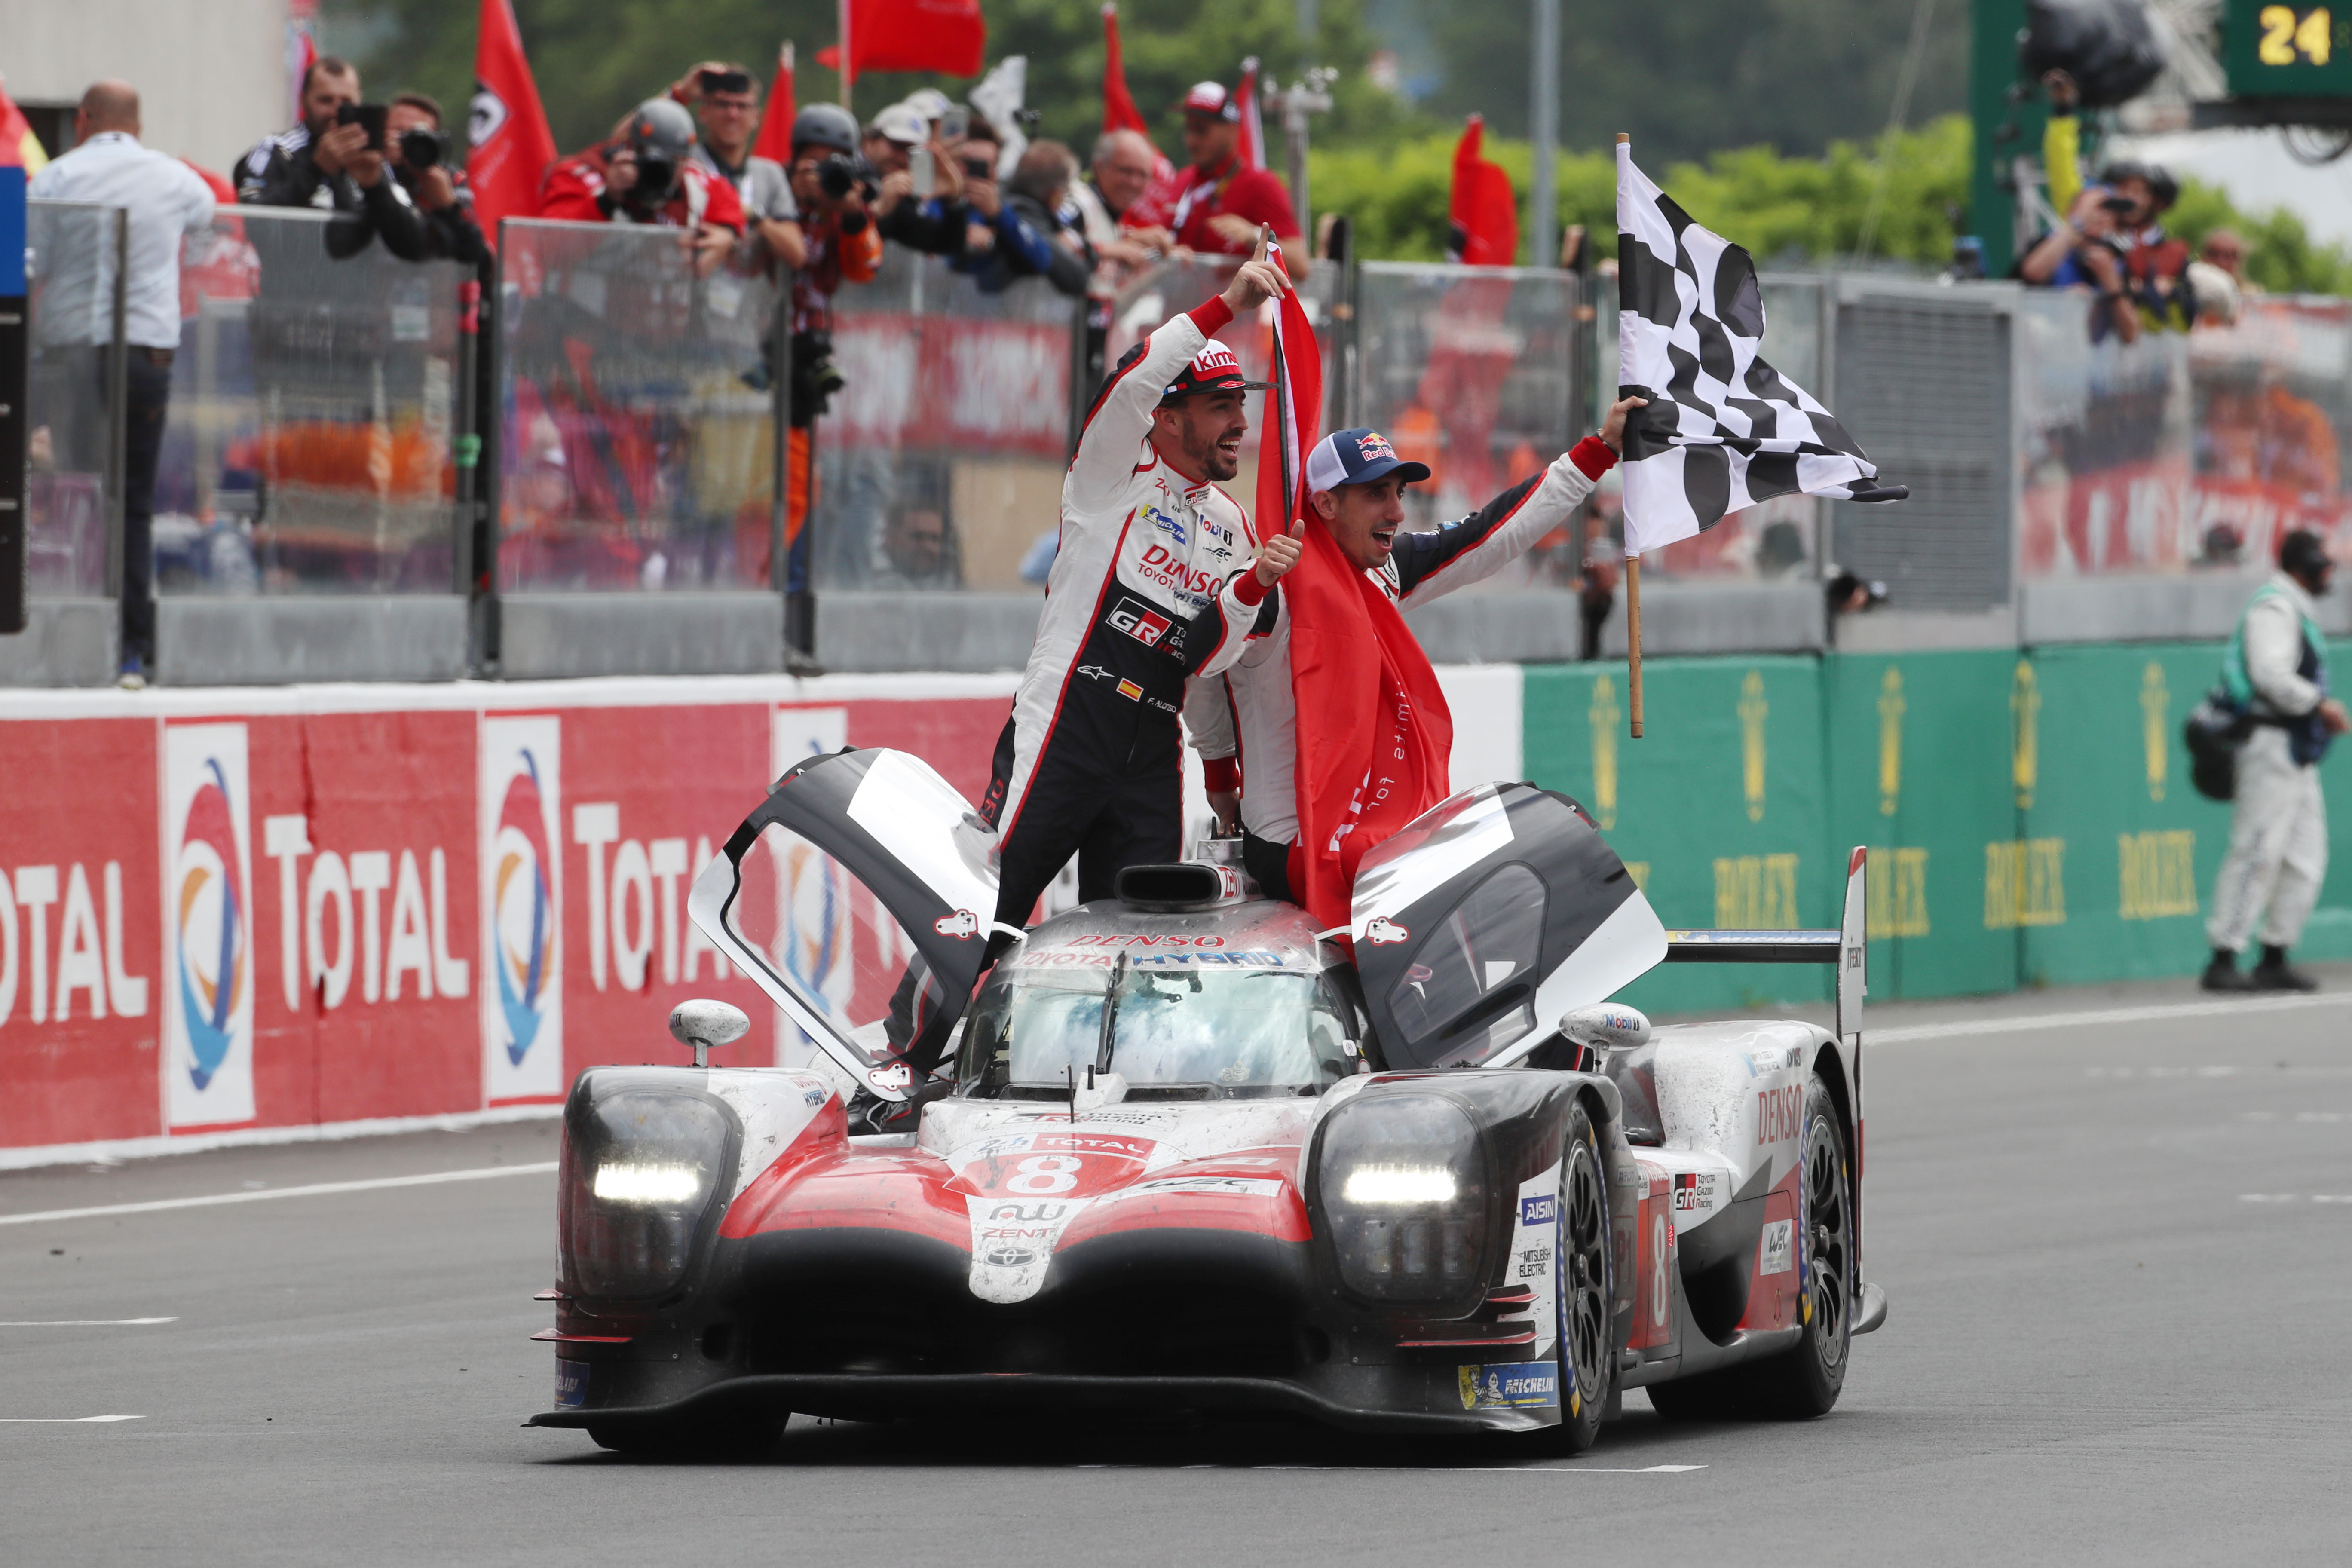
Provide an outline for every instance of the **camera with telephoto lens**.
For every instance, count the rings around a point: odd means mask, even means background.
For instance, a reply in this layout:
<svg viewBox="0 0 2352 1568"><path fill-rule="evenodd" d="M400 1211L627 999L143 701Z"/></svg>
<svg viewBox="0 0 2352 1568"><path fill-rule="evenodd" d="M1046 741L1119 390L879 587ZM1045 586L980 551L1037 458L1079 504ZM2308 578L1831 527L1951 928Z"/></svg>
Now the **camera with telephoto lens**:
<svg viewBox="0 0 2352 1568"><path fill-rule="evenodd" d="M446 132L421 127L414 127L400 133L397 143L402 163L411 170L421 171L440 165L446 156L449 140Z"/></svg>
<svg viewBox="0 0 2352 1568"><path fill-rule="evenodd" d="M826 195L835 200L845 200L854 189L863 188L867 200L871 200L879 191L872 166L862 157L834 153L819 163L816 173L820 187Z"/></svg>

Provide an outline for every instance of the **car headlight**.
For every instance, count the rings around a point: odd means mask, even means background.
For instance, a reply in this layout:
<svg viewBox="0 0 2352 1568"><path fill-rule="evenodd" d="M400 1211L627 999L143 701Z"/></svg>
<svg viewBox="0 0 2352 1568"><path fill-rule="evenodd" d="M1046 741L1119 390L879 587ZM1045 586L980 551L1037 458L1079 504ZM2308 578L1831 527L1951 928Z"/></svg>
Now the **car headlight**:
<svg viewBox="0 0 2352 1568"><path fill-rule="evenodd" d="M594 1099L577 1097L567 1116L562 1240L575 1292L594 1299L641 1299L659 1296L676 1288L685 1277L698 1230L717 1186L730 1130L727 1114L713 1101L684 1094L625 1091Z"/></svg>
<svg viewBox="0 0 2352 1568"><path fill-rule="evenodd" d="M1343 1283L1361 1295L1397 1301L1433 1301L1455 1298L1482 1276L1486 1245L1486 1178L1477 1132L1468 1115L1451 1101L1433 1095L1396 1094L1359 1099L1337 1110L1326 1123L1320 1142L1318 1190Z"/></svg>

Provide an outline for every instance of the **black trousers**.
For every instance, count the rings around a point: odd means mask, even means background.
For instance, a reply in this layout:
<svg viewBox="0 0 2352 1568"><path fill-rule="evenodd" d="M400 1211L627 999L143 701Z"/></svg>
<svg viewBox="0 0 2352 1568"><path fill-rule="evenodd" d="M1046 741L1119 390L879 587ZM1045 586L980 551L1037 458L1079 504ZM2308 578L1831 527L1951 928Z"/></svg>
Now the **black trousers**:
<svg viewBox="0 0 2352 1568"><path fill-rule="evenodd" d="M124 659L135 656L151 667L156 658L152 547L153 494L171 388L173 351L132 346L127 352L127 377L121 599L121 652Z"/></svg>
<svg viewBox="0 0 2352 1568"><path fill-rule="evenodd" d="M1039 758L1017 816L1000 846L1000 900L995 919L1008 926L1025 927L1038 899L1074 855L1077 857L1081 902L1110 898L1118 872L1129 865L1173 862L1181 855L1182 823L1181 740L1171 721L1163 745L1150 737L1126 768L1111 767L1075 754L1076 747L1048 748ZM1009 721L999 743L993 796L999 796L1012 769L1014 729Z"/></svg>

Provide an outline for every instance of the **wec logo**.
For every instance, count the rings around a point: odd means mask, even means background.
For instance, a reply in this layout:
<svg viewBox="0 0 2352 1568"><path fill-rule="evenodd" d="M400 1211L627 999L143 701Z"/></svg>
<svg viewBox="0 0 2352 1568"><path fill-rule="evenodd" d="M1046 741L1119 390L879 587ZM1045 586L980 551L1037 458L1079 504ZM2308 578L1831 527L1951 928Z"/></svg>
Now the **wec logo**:
<svg viewBox="0 0 2352 1568"><path fill-rule="evenodd" d="M1384 916L1375 916L1364 928L1364 939L1373 945L1383 945L1405 942L1410 936L1409 928Z"/></svg>
<svg viewBox="0 0 2352 1568"><path fill-rule="evenodd" d="M977 934L982 927L979 919L971 910L960 909L950 915L934 921L934 929L939 934L967 940Z"/></svg>

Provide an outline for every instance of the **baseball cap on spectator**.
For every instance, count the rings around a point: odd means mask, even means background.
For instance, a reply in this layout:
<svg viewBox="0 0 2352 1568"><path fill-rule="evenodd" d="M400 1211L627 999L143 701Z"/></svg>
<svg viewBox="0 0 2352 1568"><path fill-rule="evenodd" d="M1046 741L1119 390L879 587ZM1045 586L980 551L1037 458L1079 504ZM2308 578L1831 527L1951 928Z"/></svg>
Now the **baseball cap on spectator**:
<svg viewBox="0 0 2352 1568"><path fill-rule="evenodd" d="M877 113L866 128L868 134L880 136L905 146L919 146L929 140L929 124L925 117L908 102L900 102L888 105Z"/></svg>
<svg viewBox="0 0 2352 1568"><path fill-rule="evenodd" d="M1423 463L1400 458L1386 437L1366 426L1336 432L1318 443L1307 458L1306 479L1309 492L1332 490L1346 485L1371 483L1394 472L1407 482L1422 482L1431 479L1431 470Z"/></svg>
<svg viewBox="0 0 2352 1568"><path fill-rule="evenodd" d="M1195 84L1187 93L1181 106L1185 113L1200 112L1234 121L1240 120L1239 101L1231 98L1221 83L1211 80Z"/></svg>
<svg viewBox="0 0 2352 1568"><path fill-rule="evenodd" d="M953 107L952 100L946 93L936 88L923 88L916 90L902 100L905 106L914 110L928 125L936 122Z"/></svg>

